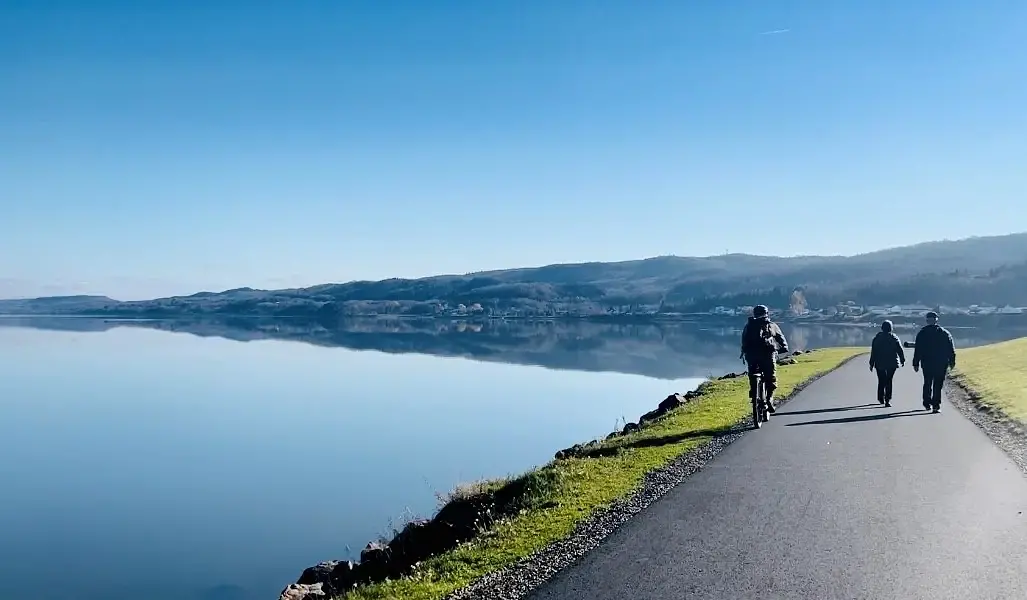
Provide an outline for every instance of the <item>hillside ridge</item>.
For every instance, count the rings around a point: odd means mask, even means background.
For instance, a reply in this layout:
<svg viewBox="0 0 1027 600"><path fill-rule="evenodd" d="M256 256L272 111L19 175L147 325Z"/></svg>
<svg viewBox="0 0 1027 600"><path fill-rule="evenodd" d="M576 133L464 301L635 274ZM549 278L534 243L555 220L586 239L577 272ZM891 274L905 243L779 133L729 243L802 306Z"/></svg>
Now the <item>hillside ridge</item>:
<svg viewBox="0 0 1027 600"><path fill-rule="evenodd" d="M140 301L119 301L103 296L70 296L0 301L0 314L72 314L146 316L150 317L213 314L307 317L330 321L348 316L383 314L433 315L466 312L499 316L590 316L613 313L700 312L715 306L744 306L759 302L785 309L799 297L804 306L824 306L849 301L870 304L1027 304L1027 233L925 242L848 256L766 256L740 253L694 257L668 255L612 262L556 263L547 265L420 277L326 283L303 288L260 290L247 287Z"/></svg>

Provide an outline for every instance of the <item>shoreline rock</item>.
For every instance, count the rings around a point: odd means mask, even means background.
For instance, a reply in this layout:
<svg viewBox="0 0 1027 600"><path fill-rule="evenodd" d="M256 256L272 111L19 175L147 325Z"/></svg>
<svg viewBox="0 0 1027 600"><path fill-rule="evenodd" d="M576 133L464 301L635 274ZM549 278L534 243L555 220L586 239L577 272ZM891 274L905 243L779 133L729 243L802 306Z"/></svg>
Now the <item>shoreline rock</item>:
<svg viewBox="0 0 1027 600"><path fill-rule="evenodd" d="M321 583L311 584L301 584L295 583L289 585L281 594L279 600L319 600L328 598L328 594L323 591Z"/></svg>

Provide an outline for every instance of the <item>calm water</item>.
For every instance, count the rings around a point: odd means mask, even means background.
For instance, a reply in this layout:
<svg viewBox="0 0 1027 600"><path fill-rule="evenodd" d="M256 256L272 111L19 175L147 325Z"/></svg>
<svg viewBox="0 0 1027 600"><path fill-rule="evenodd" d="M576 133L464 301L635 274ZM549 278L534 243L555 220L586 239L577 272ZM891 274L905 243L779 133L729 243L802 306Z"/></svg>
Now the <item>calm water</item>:
<svg viewBox="0 0 1027 600"><path fill-rule="evenodd" d="M132 328L86 333L0 327L0 548L0 589L13 593L15 582L38 581L41 570L57 564L62 584L29 597L75 599L151 598L272 598L307 565L358 550L397 518L430 514L436 505L435 492L446 492L457 483L521 471L549 460L556 449L611 431L622 415L632 421L669 393L695 386L695 380L665 381L627 374L571 372L412 354L394 355L277 341L247 343Z"/></svg>
<svg viewBox="0 0 1027 600"><path fill-rule="evenodd" d="M397 521L433 513L436 493L471 480L520 472L549 460L556 449L609 433L621 419L635 420L669 393L693 388L704 376L742 368L737 359L737 332L728 327L528 324L364 323L336 331L292 323L138 323L120 326L95 320L0 320L0 506L0 598L78 599L271 599L305 567L320 560L350 556ZM796 348L868 343L874 331L827 327L785 328ZM1014 336L1015 332L954 332L962 346ZM59 585L42 585L28 594L16 586L59 572Z"/></svg>

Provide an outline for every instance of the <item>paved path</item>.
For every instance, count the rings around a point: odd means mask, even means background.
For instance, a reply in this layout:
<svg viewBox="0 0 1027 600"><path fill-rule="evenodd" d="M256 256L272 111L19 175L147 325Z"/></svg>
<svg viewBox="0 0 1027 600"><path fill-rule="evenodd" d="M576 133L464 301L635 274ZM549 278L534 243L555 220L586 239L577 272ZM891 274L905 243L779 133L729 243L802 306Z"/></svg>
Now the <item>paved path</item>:
<svg viewBox="0 0 1027 600"><path fill-rule="evenodd" d="M830 599L1027 599L1027 479L1010 459L946 400L937 416L923 412L920 399L920 378L908 365L896 375L893 408L876 404L876 380L862 357L810 386L779 410L768 425L729 446L712 462L610 536L604 544L530 596L533 600Z"/></svg>

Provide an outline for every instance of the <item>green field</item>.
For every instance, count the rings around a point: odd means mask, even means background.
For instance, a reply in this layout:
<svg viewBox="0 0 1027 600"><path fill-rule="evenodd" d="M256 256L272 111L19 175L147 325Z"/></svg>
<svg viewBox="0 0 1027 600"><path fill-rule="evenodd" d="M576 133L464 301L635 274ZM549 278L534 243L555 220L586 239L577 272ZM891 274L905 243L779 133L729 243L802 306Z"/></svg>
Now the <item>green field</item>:
<svg viewBox="0 0 1027 600"><path fill-rule="evenodd" d="M751 414L746 379L740 378L706 383L704 395L633 434L614 438L600 444L601 452L592 452L589 457L556 460L526 475L530 497L525 498L519 516L501 523L469 543L423 562L416 573L407 578L358 588L345 597L353 599L381 599L436 600L468 584L483 574L501 569L569 534L577 523L595 510L637 489L646 473L664 466L680 455L699 446ZM862 348L835 348L820 350L797 357L797 364L780 367L778 397L784 397L805 381L834 369L852 356L867 351ZM495 488L505 483L501 481L470 485L469 490Z"/></svg>
<svg viewBox="0 0 1027 600"><path fill-rule="evenodd" d="M957 351L957 368L953 375L957 381L980 396L979 403L992 408L1004 415L1022 423L1027 423L1027 337L1005 342Z"/></svg>

